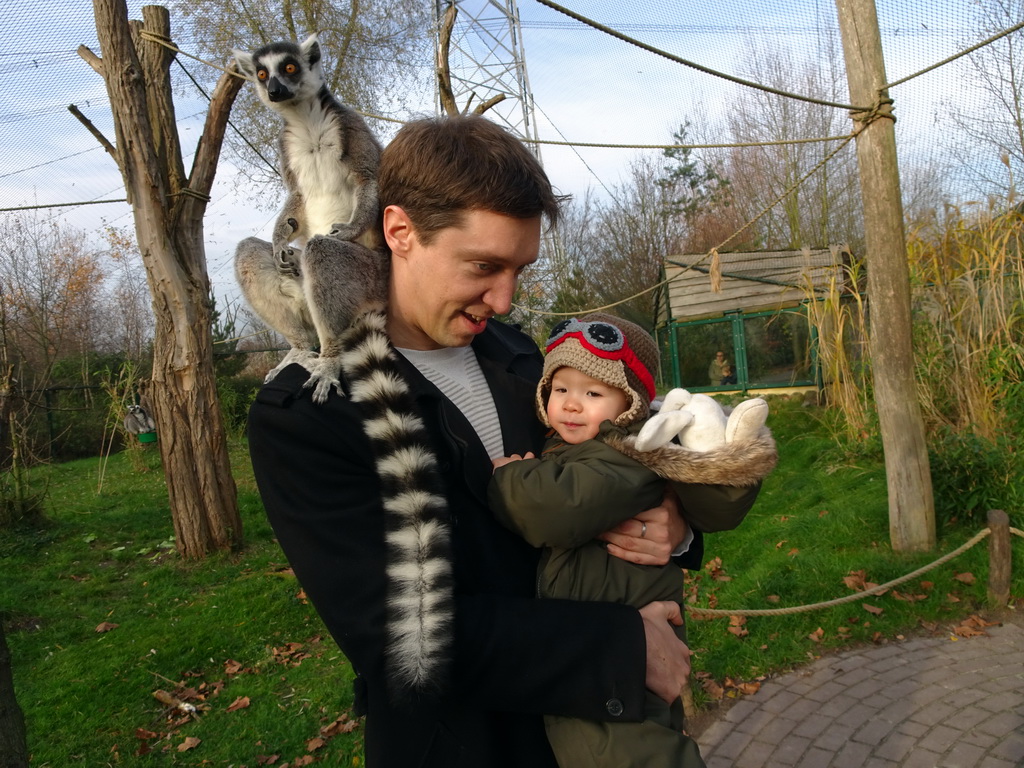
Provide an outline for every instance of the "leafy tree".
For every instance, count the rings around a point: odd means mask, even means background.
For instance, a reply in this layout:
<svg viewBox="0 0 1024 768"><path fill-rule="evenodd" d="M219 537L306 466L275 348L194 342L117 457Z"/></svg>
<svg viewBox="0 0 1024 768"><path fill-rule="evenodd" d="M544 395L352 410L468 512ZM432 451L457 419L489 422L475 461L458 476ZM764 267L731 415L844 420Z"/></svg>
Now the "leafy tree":
<svg viewBox="0 0 1024 768"><path fill-rule="evenodd" d="M664 157L671 162L663 167L665 175L657 180L658 186L662 188L666 196L665 204L669 213L679 216L689 225L702 209L720 204L729 205L729 181L721 176L716 169L694 156L694 150L686 145L692 143L690 132L691 123L687 120L672 134L673 142L678 145L684 145L663 150Z"/></svg>

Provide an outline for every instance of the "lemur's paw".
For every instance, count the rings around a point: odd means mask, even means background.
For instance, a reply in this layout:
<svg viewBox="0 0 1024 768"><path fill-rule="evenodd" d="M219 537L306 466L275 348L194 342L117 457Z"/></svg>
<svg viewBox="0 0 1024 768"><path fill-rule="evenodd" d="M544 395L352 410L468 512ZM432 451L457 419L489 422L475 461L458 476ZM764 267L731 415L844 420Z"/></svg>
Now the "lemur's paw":
<svg viewBox="0 0 1024 768"><path fill-rule="evenodd" d="M309 379L304 383L303 387L313 389L312 398L315 403L322 404L327 400L332 388L336 390L339 396L345 397L340 381L341 364L339 358L328 358L318 357L304 366L310 373Z"/></svg>
<svg viewBox="0 0 1024 768"><path fill-rule="evenodd" d="M295 253L294 249L289 248L278 251L276 264L278 272L283 275L297 278L300 274L298 264L295 258Z"/></svg>

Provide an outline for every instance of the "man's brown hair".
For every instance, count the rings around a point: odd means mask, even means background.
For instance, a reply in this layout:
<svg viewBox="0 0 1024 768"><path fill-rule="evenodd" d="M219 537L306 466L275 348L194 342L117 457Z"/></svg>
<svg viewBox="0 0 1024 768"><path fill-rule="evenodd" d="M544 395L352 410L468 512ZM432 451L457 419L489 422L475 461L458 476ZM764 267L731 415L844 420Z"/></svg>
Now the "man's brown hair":
<svg viewBox="0 0 1024 768"><path fill-rule="evenodd" d="M464 213L473 210L483 210L523 219L545 215L552 226L557 222L560 202L538 160L520 141L498 125L479 115L419 119L406 124L383 151L378 174L378 194L381 210L392 204L401 207L410 218L422 243L429 244L440 229L460 225Z"/></svg>

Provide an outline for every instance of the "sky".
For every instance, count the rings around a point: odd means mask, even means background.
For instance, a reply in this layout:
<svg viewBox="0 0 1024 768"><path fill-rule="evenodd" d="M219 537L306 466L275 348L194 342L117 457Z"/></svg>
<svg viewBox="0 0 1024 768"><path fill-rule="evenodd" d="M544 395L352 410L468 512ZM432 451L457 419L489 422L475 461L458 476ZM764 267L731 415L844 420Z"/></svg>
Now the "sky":
<svg viewBox="0 0 1024 768"><path fill-rule="evenodd" d="M0 66L8 79L0 94L0 132L5 150L0 157L0 208L123 198L124 192L116 165L66 107L75 103L108 138L114 139L105 85L75 52L82 43L98 51L90 1L62 0L60 24L38 24L54 6L41 0L0 0ZM620 144L663 144L671 141L671 131L689 117L703 113L707 125L714 126L737 95L739 86L671 62L584 26L534 0L518 0L526 71L534 101L536 126L541 139ZM678 56L739 77L748 75L752 51L784 48L797 57L810 55L836 27L834 0L719 0L715 3L674 0L636 0L627 5L606 0L562 0L572 10ZM953 54L970 38L967 4L954 0L877 0L889 76L893 81ZM268 237L276 209L241 181L231 164L222 161L205 222L207 259L215 294L236 296L231 258L236 242L250 235ZM612 195L640 150L541 146L541 156L553 182L562 192L580 196L591 188L599 197ZM938 104L943 98L970 99L957 72L948 67L894 89L899 131L905 146L933 147ZM106 226L132 227L131 212L124 203L40 210L36 215L94 233ZM205 100L179 93L176 107L187 167L205 115ZM408 100L415 111L432 111L432 94L419 92ZM140 18L141 1L128 2L131 18ZM394 127L370 121L371 127L386 136ZM466 0L464 18L485 0ZM186 59L189 68L204 66Z"/></svg>

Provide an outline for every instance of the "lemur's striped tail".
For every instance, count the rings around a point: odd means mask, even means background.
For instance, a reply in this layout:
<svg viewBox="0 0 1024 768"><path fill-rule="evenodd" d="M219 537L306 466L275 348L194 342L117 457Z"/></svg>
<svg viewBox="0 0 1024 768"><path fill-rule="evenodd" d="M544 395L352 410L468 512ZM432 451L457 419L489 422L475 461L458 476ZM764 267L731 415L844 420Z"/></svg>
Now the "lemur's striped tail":
<svg viewBox="0 0 1024 768"><path fill-rule="evenodd" d="M389 681L396 692L427 692L441 686L451 654L450 643L453 614L449 513L436 457L410 391L397 366L397 355L386 332L384 310L379 305L357 316L343 338L342 366L349 385L349 397L366 409L365 429L371 443L382 487L382 496L386 517L387 576L388 580L387 657Z"/></svg>

